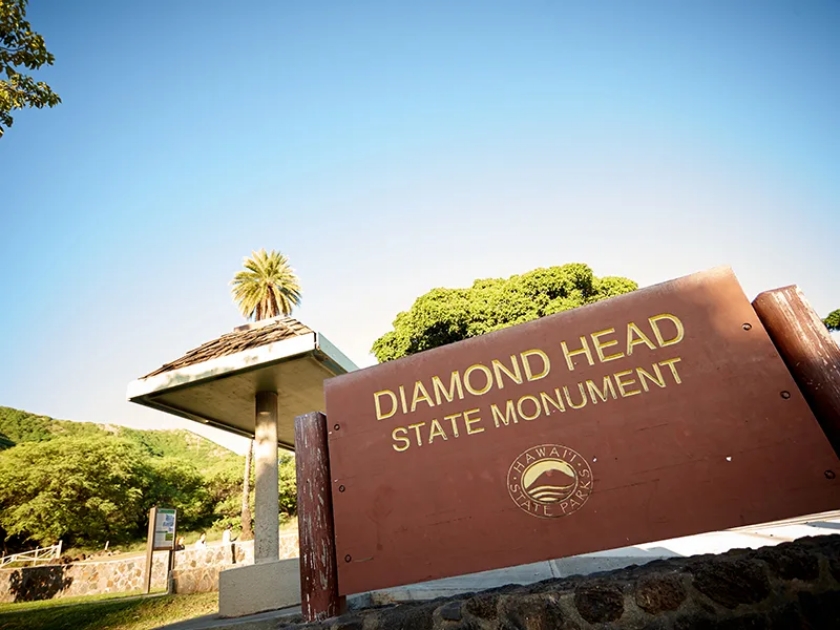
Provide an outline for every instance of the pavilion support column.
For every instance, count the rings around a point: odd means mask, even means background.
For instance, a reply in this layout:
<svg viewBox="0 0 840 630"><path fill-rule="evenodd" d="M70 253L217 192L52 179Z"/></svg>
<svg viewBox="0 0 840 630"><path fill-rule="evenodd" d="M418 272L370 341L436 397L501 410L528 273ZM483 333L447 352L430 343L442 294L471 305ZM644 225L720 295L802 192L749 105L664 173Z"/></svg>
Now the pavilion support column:
<svg viewBox="0 0 840 630"><path fill-rule="evenodd" d="M254 550L255 564L275 562L279 559L278 459L278 396L276 392L258 392L255 398L255 467L256 474L255 493L255 545Z"/></svg>

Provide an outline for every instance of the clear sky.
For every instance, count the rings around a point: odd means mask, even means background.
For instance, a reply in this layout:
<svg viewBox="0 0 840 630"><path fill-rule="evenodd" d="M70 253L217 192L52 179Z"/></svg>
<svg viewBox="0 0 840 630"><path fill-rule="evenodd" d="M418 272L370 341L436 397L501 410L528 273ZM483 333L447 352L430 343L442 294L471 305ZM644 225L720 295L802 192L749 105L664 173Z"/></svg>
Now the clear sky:
<svg viewBox="0 0 840 630"><path fill-rule="evenodd" d="M343 2L30 0L29 17L56 57L56 65L40 74L64 99L56 109L22 113L0 143L0 281L0 404L62 418L152 427L195 425L124 401L128 382L243 322L230 298L229 281L252 249L279 249L289 256L304 285L304 304L294 315L326 336L361 366L371 364L370 345L417 296L436 286L466 286L478 277L499 277L566 262L588 262L598 275L624 275L646 285L722 264L732 265L750 299L763 290L799 283L821 316L840 306L840 2L461 1Z"/></svg>

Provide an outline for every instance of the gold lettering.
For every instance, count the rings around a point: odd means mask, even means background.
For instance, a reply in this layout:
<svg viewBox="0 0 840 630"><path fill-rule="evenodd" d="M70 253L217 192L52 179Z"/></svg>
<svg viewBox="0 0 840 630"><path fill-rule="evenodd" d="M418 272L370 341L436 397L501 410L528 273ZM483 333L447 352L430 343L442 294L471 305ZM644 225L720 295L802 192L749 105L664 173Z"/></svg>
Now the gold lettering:
<svg viewBox="0 0 840 630"><path fill-rule="evenodd" d="M555 388L554 390L556 397L556 402L551 396L545 392L541 392L540 395L544 410L545 415L550 415L551 412L549 408L549 404L559 411L564 412L566 410L562 400L562 396L559 388Z"/></svg>
<svg viewBox="0 0 840 630"><path fill-rule="evenodd" d="M425 426L426 422L416 423L417 424L408 425L408 429L414 429L416 434L416 438L418 446L422 446L422 440L420 434L420 427Z"/></svg>
<svg viewBox="0 0 840 630"><path fill-rule="evenodd" d="M442 403L441 396L448 402L452 402L456 391L460 400L463 400L464 396L462 384L460 379L460 375L458 371L453 371L451 374L449 390L445 389L443 384L438 376L432 377L432 383L436 401L439 406Z"/></svg>
<svg viewBox="0 0 840 630"><path fill-rule="evenodd" d="M659 365L667 365L670 369L675 380L676 384L681 384L681 380L676 369L675 364L682 360L678 357L671 359L665 361L659 362Z"/></svg>
<svg viewBox="0 0 840 630"><path fill-rule="evenodd" d="M615 333L615 329L613 328L603 330L590 334L598 357L601 362L606 362L624 357L624 353L620 352L604 356L604 349L614 346L617 346L619 342L615 340L604 342L600 341L600 337L606 335Z"/></svg>
<svg viewBox="0 0 840 630"><path fill-rule="evenodd" d="M415 412L418 402L426 402L430 407L434 407L434 404L425 387L420 380L415 383L413 395L412 397L411 412ZM422 394L418 398L418 391Z"/></svg>
<svg viewBox="0 0 840 630"><path fill-rule="evenodd" d="M563 389L568 406L574 409L579 409L583 407L587 404L587 399L586 394L583 383L577 383L581 394L582 399L580 404L574 404L571 400L569 391L567 386L564 386Z"/></svg>
<svg viewBox="0 0 840 630"><path fill-rule="evenodd" d="M585 336L581 336L580 339L582 346L579 350L569 351L565 341L561 341L561 346L566 359L569 370L574 371L575 367L572 359L573 357L581 354L585 355L590 366L594 365L594 361Z"/></svg>
<svg viewBox="0 0 840 630"><path fill-rule="evenodd" d="M432 444L435 437L442 437L445 441L448 439L442 427L437 419L433 419L431 424L428 443Z"/></svg>
<svg viewBox="0 0 840 630"><path fill-rule="evenodd" d="M518 400L517 405L517 409L520 417L525 420L528 421L535 419L541 415L542 409L540 403L536 397L531 395L525 395ZM534 413L530 415L525 414L522 407L524 401L529 400L534 403L535 407Z"/></svg>
<svg viewBox="0 0 840 630"><path fill-rule="evenodd" d="M495 376L498 389L503 389L504 385L502 378L502 373L506 374L514 383L519 384L523 382L518 362L515 355L510 356L513 373L499 360L495 359L491 362Z"/></svg>
<svg viewBox="0 0 840 630"><path fill-rule="evenodd" d="M549 358L542 350L536 349L533 349L520 353L522 360L526 378L529 382L542 379L549 374L550 368L550 362ZM528 357L537 356L543 361L543 371L536 375L532 370Z"/></svg>
<svg viewBox="0 0 840 630"><path fill-rule="evenodd" d="M502 414L495 403L490 406L496 428L500 427L500 420L507 427L512 420L514 424L518 423L518 418L517 418L513 400L507 400L506 402L505 415Z"/></svg>
<svg viewBox="0 0 840 630"><path fill-rule="evenodd" d="M627 382L622 381L623 378L632 374L634 370L626 370L621 372L613 374L613 376L618 386L621 397L629 397L641 393L641 391L637 389L628 392L624 389L637 382L634 378Z"/></svg>
<svg viewBox="0 0 840 630"><path fill-rule="evenodd" d="M399 389L400 397L401 400L403 413L406 414L408 413L405 393L404 386L400 385L398 389Z"/></svg>
<svg viewBox="0 0 840 630"><path fill-rule="evenodd" d="M477 423L481 421L481 417L475 418L470 418L470 414L474 414L478 413L481 409L476 408L464 412L464 421L468 436L469 435L485 431L483 427L473 429L471 425Z"/></svg>
<svg viewBox="0 0 840 630"><path fill-rule="evenodd" d="M396 427L392 432L392 438L395 442L400 441L405 443L403 445L393 444L392 446L397 452L402 452L408 449L410 445L410 440L406 437L403 436L407 435L407 429L404 427Z"/></svg>
<svg viewBox="0 0 840 630"><path fill-rule="evenodd" d="M617 398L616 393L609 375L603 376L603 390L599 390L596 385L592 380L587 380L586 383L593 404L597 404L596 395L600 398L602 402L606 402L611 394L613 400Z"/></svg>
<svg viewBox="0 0 840 630"><path fill-rule="evenodd" d="M641 330L634 322L630 322L627 327L627 349L626 353L628 357L633 354L633 346L642 344L646 345L649 349L656 349L655 345ZM638 338L634 339L634 334Z"/></svg>
<svg viewBox="0 0 840 630"><path fill-rule="evenodd" d="M487 366L480 364L475 364L466 369L464 376L464 384L468 392L474 395L482 395L489 391L493 384L493 376L491 371ZM473 387L470 381L470 375L477 370L483 372L486 378L486 383L482 389L477 389Z"/></svg>
<svg viewBox="0 0 840 630"><path fill-rule="evenodd" d="M659 347L663 347L676 344L683 340L684 336L684 328L682 322L674 315L663 313L649 318L649 322L659 345ZM659 328L658 323L664 319L673 323L676 329L676 334L672 339L665 340Z"/></svg>
<svg viewBox="0 0 840 630"><path fill-rule="evenodd" d="M647 383L645 379L646 378L661 388L665 388L666 384L664 378L658 365L653 364L653 368L656 374L655 378L645 370L641 368L636 368L637 375L639 376L639 380L645 392L649 391Z"/></svg>
<svg viewBox="0 0 840 630"><path fill-rule="evenodd" d="M456 423L457 418L461 416L461 413L451 415L443 417L445 420L449 420L452 426L454 437L459 437L459 433L458 429L457 422Z"/></svg>
<svg viewBox="0 0 840 630"><path fill-rule="evenodd" d="M397 399L395 394L390 390L382 390L374 393L375 404L377 420L387 419L391 417L396 413L397 407ZM392 407L389 412L385 413L382 410L379 397L384 395L390 396L392 403Z"/></svg>

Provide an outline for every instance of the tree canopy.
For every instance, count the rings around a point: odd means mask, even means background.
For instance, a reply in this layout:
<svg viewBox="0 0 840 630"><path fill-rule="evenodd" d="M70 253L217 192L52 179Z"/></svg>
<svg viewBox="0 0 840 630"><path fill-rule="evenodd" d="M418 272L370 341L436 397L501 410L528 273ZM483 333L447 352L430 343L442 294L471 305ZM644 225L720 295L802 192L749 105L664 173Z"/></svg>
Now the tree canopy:
<svg viewBox="0 0 840 630"><path fill-rule="evenodd" d="M639 287L634 281L621 277L596 277L588 265L578 263L572 263L559 266L541 268L505 279L477 279L470 288L456 289L436 288L416 299L410 310L398 314L393 324L393 329L375 341L371 350L381 363L563 311L635 290Z"/></svg>
<svg viewBox="0 0 840 630"><path fill-rule="evenodd" d="M840 308L831 312L823 321L823 322L830 331L835 332L840 331Z"/></svg>
<svg viewBox="0 0 840 630"><path fill-rule="evenodd" d="M148 472L142 460L142 450L125 440L105 439L68 438L59 440L25 443L0 453L0 524L11 536L23 534L42 544L53 544L62 538L72 537L74 541L100 543L110 540L115 542L129 539L136 531L136 525L141 522L144 509L144 488Z"/></svg>
<svg viewBox="0 0 840 630"><path fill-rule="evenodd" d="M4 128L12 127L14 120L10 112L28 107L42 108L46 106L53 107L61 102L60 98L45 82L36 82L30 75L22 73L21 69L35 70L54 63L54 56L47 50L43 37L34 31L26 18L26 7L28 0L1 0L0 5L0 74L5 74L5 78L0 79L0 137L4 136Z"/></svg>
<svg viewBox="0 0 840 630"><path fill-rule="evenodd" d="M274 250L267 252L263 248L243 260L244 269L238 272L231 283L233 287L232 291L234 299L245 318L259 320L275 317L281 315L290 315L294 306L299 306L301 299L301 288L299 280L285 255Z"/></svg>
<svg viewBox="0 0 840 630"><path fill-rule="evenodd" d="M146 431L89 423L62 421L6 407L0 407L0 540L9 551L25 549L35 543L49 545L62 538L66 546L101 547L108 540L111 544L140 539L145 535L148 510L153 504L174 507L179 510L179 528L187 531L229 525L239 528L243 458L201 437L186 431ZM288 515L294 514L296 506L294 458L286 455L280 458L279 500L277 509ZM255 498L251 489L247 495L250 506Z"/></svg>

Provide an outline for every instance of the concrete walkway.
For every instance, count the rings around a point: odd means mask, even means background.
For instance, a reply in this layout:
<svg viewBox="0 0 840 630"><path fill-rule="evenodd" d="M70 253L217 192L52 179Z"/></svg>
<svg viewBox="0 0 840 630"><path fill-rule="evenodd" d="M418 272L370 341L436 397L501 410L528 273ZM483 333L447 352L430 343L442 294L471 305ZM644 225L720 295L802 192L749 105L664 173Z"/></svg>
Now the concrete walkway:
<svg viewBox="0 0 840 630"><path fill-rule="evenodd" d="M767 524L697 535L508 568L381 590L354 596L348 598L348 608L355 609L370 606L447 597L512 584L528 584L548 579L596 573L645 563L662 558L724 552L736 548L755 548L791 541L799 538L840 533L840 510ZM300 607L295 607L233 619L221 619L215 614L165 626L165 630L203 630L207 629L260 630L275 629L279 620L300 614Z"/></svg>

